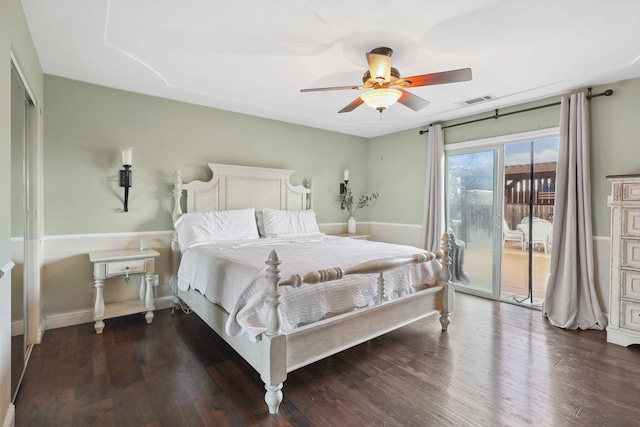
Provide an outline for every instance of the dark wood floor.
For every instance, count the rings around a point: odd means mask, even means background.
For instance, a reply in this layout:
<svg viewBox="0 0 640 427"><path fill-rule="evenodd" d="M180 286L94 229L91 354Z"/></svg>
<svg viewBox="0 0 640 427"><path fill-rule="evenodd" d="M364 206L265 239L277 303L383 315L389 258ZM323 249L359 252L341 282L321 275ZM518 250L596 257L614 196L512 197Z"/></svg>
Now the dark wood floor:
<svg viewBox="0 0 640 427"><path fill-rule="evenodd" d="M142 315L107 320L104 335L96 336L92 323L47 331L42 344L35 347L16 403L16 426L251 426L623 426L640 425L640 347L625 348L606 343L605 333L596 331L566 331L549 326L538 311L459 294L449 333L441 333L437 318L418 322L292 373L283 386L284 399L278 415L268 415L263 399L264 389L258 375L194 315L172 314L169 309L157 312L152 325L146 325Z"/></svg>

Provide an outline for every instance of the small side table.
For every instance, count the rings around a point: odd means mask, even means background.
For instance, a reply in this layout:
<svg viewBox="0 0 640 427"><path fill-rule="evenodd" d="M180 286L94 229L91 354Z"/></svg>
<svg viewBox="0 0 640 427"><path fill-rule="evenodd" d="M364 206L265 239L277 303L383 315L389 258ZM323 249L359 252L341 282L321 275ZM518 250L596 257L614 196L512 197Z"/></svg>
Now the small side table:
<svg viewBox="0 0 640 427"><path fill-rule="evenodd" d="M89 253L90 260L94 265L94 275L96 294L93 319L96 322L94 326L97 334L102 334L104 327L104 319L136 313L146 312L145 317L147 323L151 323L154 316L153 294L152 289L154 285L154 259L159 256L158 252L152 249L132 249L128 250L120 250L93 252ZM103 289L105 279L118 276L124 276L127 282L130 274L145 274L145 280L140 283L140 300L135 300L105 304Z"/></svg>

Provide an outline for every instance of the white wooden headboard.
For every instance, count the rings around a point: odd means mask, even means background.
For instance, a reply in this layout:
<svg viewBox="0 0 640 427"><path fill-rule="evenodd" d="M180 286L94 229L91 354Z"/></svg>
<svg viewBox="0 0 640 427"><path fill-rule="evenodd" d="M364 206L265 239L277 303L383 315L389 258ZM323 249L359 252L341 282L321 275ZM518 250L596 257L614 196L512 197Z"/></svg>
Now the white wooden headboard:
<svg viewBox="0 0 640 427"><path fill-rule="evenodd" d="M181 200L186 190L186 212L194 212L240 209L253 207L257 211L267 208L286 210L298 210L313 209L312 201L311 180L307 180L306 187L302 185L293 186L290 181L293 170L254 167L208 163L208 167L212 170L213 176L208 182L196 180L183 185L180 171L176 170L174 177L174 205L172 217L174 223L183 213ZM177 273L180 254L175 234L171 245L172 255L172 272Z"/></svg>
<svg viewBox="0 0 640 427"><path fill-rule="evenodd" d="M311 186L309 180L306 187L301 185L295 186L291 184L290 180L293 170L254 167L208 163L213 175L209 182L196 180L183 185L179 169L174 176L174 201L173 222L177 220L182 213L181 200L184 191L186 191L186 212L239 209L254 207L257 211L266 208L286 210L303 210L312 208Z"/></svg>

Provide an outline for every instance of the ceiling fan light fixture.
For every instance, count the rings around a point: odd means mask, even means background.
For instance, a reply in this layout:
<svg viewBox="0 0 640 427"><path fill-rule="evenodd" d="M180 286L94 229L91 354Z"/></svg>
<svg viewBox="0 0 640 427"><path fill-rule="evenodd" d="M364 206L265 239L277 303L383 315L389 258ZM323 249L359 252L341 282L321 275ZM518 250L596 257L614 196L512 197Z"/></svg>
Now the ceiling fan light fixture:
<svg viewBox="0 0 640 427"><path fill-rule="evenodd" d="M369 106L377 110L381 113L387 108L394 104L402 95L402 91L395 89L376 89L365 92L361 95L361 99Z"/></svg>

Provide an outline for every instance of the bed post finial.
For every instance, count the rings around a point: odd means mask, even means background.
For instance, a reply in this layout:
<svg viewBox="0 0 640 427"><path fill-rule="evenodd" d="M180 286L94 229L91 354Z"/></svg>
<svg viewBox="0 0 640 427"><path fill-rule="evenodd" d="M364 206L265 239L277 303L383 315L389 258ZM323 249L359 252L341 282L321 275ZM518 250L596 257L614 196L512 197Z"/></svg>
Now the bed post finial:
<svg viewBox="0 0 640 427"><path fill-rule="evenodd" d="M442 330L446 331L450 322L450 313L453 308L453 290L453 284L451 280L451 264L452 264L450 256L451 247L450 236L446 231L442 237L441 241L442 263L445 276L441 278L444 286L443 299L443 306L441 313L440 322L442 326Z"/></svg>

